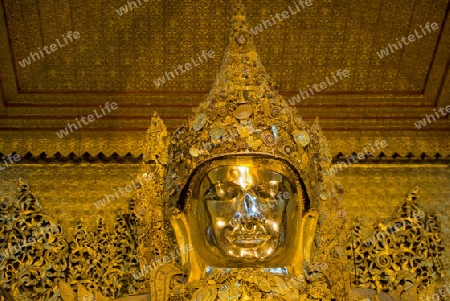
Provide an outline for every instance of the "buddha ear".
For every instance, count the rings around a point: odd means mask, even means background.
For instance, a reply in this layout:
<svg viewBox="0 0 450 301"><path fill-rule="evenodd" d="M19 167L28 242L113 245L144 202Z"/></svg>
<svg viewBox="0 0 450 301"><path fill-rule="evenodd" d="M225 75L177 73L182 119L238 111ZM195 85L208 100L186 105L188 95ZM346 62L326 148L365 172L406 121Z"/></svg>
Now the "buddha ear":
<svg viewBox="0 0 450 301"><path fill-rule="evenodd" d="M311 262L311 251L315 236L316 232L317 223L319 215L316 209L310 209L306 213L302 219L302 225L301 229L302 233L303 258L307 262Z"/></svg>
<svg viewBox="0 0 450 301"><path fill-rule="evenodd" d="M302 219L298 221L300 228L299 235L296 249L291 266L292 271L294 275L303 275L303 270L304 264L310 262L311 258L311 253L312 245L314 241L316 229L318 218L318 213L316 209L311 209L303 215Z"/></svg>
<svg viewBox="0 0 450 301"><path fill-rule="evenodd" d="M193 246L193 243L189 225L187 218L184 214L180 214L171 217L171 223L174 230L178 245L180 250L187 246ZM189 275L188 280L190 281L195 280L199 280L202 275L202 269L197 259L197 255L195 249L181 254L181 262L182 266L187 267Z"/></svg>

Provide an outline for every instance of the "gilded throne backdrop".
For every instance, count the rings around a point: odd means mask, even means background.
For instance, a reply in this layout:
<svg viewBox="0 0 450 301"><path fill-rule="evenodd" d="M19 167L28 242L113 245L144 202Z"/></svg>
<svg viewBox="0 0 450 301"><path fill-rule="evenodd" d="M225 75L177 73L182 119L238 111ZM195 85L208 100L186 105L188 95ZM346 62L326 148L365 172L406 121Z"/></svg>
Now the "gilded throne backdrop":
<svg viewBox="0 0 450 301"><path fill-rule="evenodd" d="M149 283L161 283L152 274L153 263L184 262L191 244L176 247L171 236L164 248L142 249L142 239L163 234L139 225L139 205L152 193L161 194L175 188L160 186L167 153L161 151L171 141L170 135L205 98L219 72L226 44L240 41L228 39L233 6L225 2L182 3L177 1L124 3L22 2L2 1L1 59L1 150L5 160L2 165L2 217L4 224L2 281L4 298L58 299L63 291L69 296L77 290L80 299L95 291L96 299L149 294L152 290ZM309 2L246 2L246 16L262 63L277 84L269 85L285 98L281 108L296 109L310 126L318 116L335 168L322 171L335 173L343 188L342 208L332 211L346 226L338 231L344 238L333 256L348 264L348 283L355 287L384 291L399 300L415 300L417 290L422 298L433 297L438 288L446 288L445 270L448 265L448 254L441 248L448 245L448 117L429 118L450 104L448 75L449 49L448 1ZM377 53L408 34L415 34L417 40L381 58ZM305 99L301 93L325 80L334 78L336 83ZM415 33L428 23L436 22L439 28L418 39ZM220 141L200 141L196 148L201 152L214 150ZM52 52L30 57L30 64L23 68L23 59L47 45ZM306 274L308 283L312 283L310 275L319 273L327 279L326 270L314 265ZM35 236L39 248L23 245L21 238ZM164 210L152 218L158 227L165 227ZM285 280L268 290L284 297L281 283L295 283ZM193 69L183 73L175 66L191 62ZM69 123L79 125L61 138L62 131ZM352 289L353 298L371 292ZM350 77L339 77L337 70L349 70ZM199 120L191 118L188 128L195 128ZM250 70L242 69L244 78L254 76ZM234 16L239 15L240 3L234 3ZM247 139L241 150L255 146ZM266 113L271 116L279 114L270 107ZM320 246L320 235L315 237L314 246ZM425 123L420 129L415 124L422 119ZM288 17L275 17L287 10ZM164 122L156 116L151 121L155 109ZM387 258L380 249L389 248ZM326 212L319 211L321 218L326 219ZM321 297L310 292L308 298ZM166 75L166 83L157 81ZM306 143L301 134L298 142ZM50 47L57 40L58 48ZM23 176L31 186L20 180ZM18 249L13 255L10 247Z"/></svg>

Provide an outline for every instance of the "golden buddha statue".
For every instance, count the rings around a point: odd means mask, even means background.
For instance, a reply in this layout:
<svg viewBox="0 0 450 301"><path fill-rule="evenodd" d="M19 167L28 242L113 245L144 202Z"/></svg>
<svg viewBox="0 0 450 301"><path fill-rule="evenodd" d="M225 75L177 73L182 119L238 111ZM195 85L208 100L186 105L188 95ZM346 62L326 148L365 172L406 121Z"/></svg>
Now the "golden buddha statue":
<svg viewBox="0 0 450 301"><path fill-rule="evenodd" d="M330 168L331 158L317 120L312 126L308 126L278 93L276 85L266 73L253 44L253 37L247 26L241 1L233 1L232 31L221 69L210 93L192 118L168 139L165 126L156 114L152 120L152 128L148 130L146 158L156 161L155 166L143 165L142 172L158 174L155 185L142 187L135 211L139 219L140 231L139 235L140 265L144 266L159 257L168 256L168 250L174 249L185 250L178 259L151 270L148 276L152 300L348 300L348 283L344 272L345 216L340 206L342 191L335 177L324 172Z"/></svg>
<svg viewBox="0 0 450 301"><path fill-rule="evenodd" d="M302 227L309 223L304 223L302 214L309 206L300 178L295 172L281 162L261 155L239 156L211 161L197 171L196 176L189 183L189 189L192 193L181 200L181 207L191 208L187 213L187 221L191 233L193 246L203 260L202 266L215 267L283 267L287 264L303 257L305 250L295 250L297 237L296 233L301 233ZM315 223L317 215L310 214L309 220Z"/></svg>
<svg viewBox="0 0 450 301"><path fill-rule="evenodd" d="M346 213L341 209L342 187L330 172L331 158L317 119L310 127L279 94L276 85L266 72L253 45L253 37L247 26L242 4L236 0L233 4L232 31L221 69L210 93L192 118L169 137L164 123L155 113L147 133L143 163L137 181L137 200L130 200L128 213L115 216L113 233L108 232L104 219L99 218L95 231L89 231L79 222L70 241L63 235L61 226L51 227L54 223L44 212L25 181L19 181L17 199L11 204L0 198L0 225L4 230L0 238L0 300L74 301L78 300L199 301L340 300L417 300L431 296L446 296L436 283L445 276L441 257L443 252L437 219L433 214L414 214L421 210L416 202L417 188L412 190L398 212L398 217L385 224L380 223L372 238L366 240L358 223L351 234L344 230ZM345 262L349 262L354 286L350 292ZM31 237L31 245L24 245L25 237ZM37 236L38 230L47 234Z"/></svg>

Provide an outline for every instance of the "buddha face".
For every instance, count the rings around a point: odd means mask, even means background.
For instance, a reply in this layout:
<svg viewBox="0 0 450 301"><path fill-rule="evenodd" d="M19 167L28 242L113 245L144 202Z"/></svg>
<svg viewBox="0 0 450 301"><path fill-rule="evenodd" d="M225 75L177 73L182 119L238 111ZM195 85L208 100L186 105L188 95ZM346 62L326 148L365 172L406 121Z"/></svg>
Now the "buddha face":
<svg viewBox="0 0 450 301"><path fill-rule="evenodd" d="M199 185L194 186L193 194L196 198L194 214L192 219L195 231L204 234L201 245L210 250L211 254L202 253L207 258L215 257L234 263L244 263L266 262L274 257L280 256L282 251L288 246L288 229L294 230L295 226L294 218L297 214L298 207L295 199L296 193L295 186L283 172L275 172L267 161L257 164L226 164L206 170L199 179Z"/></svg>
<svg viewBox="0 0 450 301"><path fill-rule="evenodd" d="M283 220L286 209L286 204L289 200L282 197L283 193L287 191L283 184L283 175L266 169L252 169L247 166L232 166L230 167L219 167L209 172L207 177L213 181L208 189L203 193L202 200L209 217L207 232L208 242L216 247L227 256L246 259L263 259L271 256L284 241L285 225Z"/></svg>

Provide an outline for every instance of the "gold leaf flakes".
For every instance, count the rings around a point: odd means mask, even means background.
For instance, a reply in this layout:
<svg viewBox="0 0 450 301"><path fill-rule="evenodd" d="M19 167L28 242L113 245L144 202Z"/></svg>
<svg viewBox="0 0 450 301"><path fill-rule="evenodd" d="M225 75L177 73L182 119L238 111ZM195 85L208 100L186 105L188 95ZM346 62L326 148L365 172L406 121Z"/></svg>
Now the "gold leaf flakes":
<svg viewBox="0 0 450 301"><path fill-rule="evenodd" d="M307 166L309 162L309 158L307 154L305 153L303 153L302 158L302 164L305 166Z"/></svg>
<svg viewBox="0 0 450 301"><path fill-rule="evenodd" d="M270 103L268 99L265 99L264 102L264 113L266 116L270 116L271 112L271 108Z"/></svg>
<svg viewBox="0 0 450 301"><path fill-rule="evenodd" d="M274 117L278 116L281 112L281 108L276 106L273 106L271 109L271 116Z"/></svg>
<svg viewBox="0 0 450 301"><path fill-rule="evenodd" d="M301 145L302 147L306 147L310 142L310 138L309 134L305 131L299 131L297 130L293 132L292 135L296 143Z"/></svg>
<svg viewBox="0 0 450 301"><path fill-rule="evenodd" d="M245 44L247 40L245 36L242 34L240 35L236 38L236 41L241 45Z"/></svg>
<svg viewBox="0 0 450 301"><path fill-rule="evenodd" d="M161 164L167 164L168 162L168 154L166 153L161 153L158 159Z"/></svg>
<svg viewBox="0 0 450 301"><path fill-rule="evenodd" d="M221 106L217 108L217 114L222 117L226 116L228 113L228 108L227 110L226 106Z"/></svg>
<svg viewBox="0 0 450 301"><path fill-rule="evenodd" d="M207 118L206 114L202 113L201 113L197 115L193 121L193 126L191 127L195 130L193 131L198 131L202 129L206 123Z"/></svg>
<svg viewBox="0 0 450 301"><path fill-rule="evenodd" d="M253 150L257 150L262 144L262 140L257 140L247 139L247 143L250 149L251 148ZM253 137L248 137L251 138Z"/></svg>
<svg viewBox="0 0 450 301"><path fill-rule="evenodd" d="M235 120L232 120L234 119L230 116L226 116L224 122L226 124L234 124Z"/></svg>
<svg viewBox="0 0 450 301"><path fill-rule="evenodd" d="M226 129L224 127L214 124L213 124L210 129L210 137L213 139L220 139L226 133Z"/></svg>
<svg viewBox="0 0 450 301"><path fill-rule="evenodd" d="M189 151L190 155L194 157L198 157L200 153L200 150L197 148L190 148Z"/></svg>
<svg viewBox="0 0 450 301"><path fill-rule="evenodd" d="M275 138L273 134L271 132L267 132L267 131L261 134L262 139L265 145L270 146L274 146L275 142Z"/></svg>
<svg viewBox="0 0 450 301"><path fill-rule="evenodd" d="M249 146L245 140L238 140L236 143L236 148L239 149L248 149L249 147Z"/></svg>
<svg viewBox="0 0 450 301"><path fill-rule="evenodd" d="M192 300L199 301L204 301L215 300L215 299L217 296L217 291L215 287L209 286L207 287L205 287L198 290L193 294L193 296Z"/></svg>
<svg viewBox="0 0 450 301"><path fill-rule="evenodd" d="M147 210L143 207L141 207L137 210L139 215L144 216L147 212Z"/></svg>
<svg viewBox="0 0 450 301"><path fill-rule="evenodd" d="M238 131L241 138L245 138L249 137L249 128L245 126L238 126Z"/></svg>
<svg viewBox="0 0 450 301"><path fill-rule="evenodd" d="M293 152L293 148L292 147L288 145L284 145L283 147L283 151L288 155L289 155Z"/></svg>
<svg viewBox="0 0 450 301"><path fill-rule="evenodd" d="M237 107L233 114L237 120L244 120L249 118L252 114L253 113L252 106L250 105L242 105Z"/></svg>
<svg viewBox="0 0 450 301"><path fill-rule="evenodd" d="M262 290L266 292L270 292L272 289L271 285L270 284L269 280L266 279L262 277L258 277L259 287Z"/></svg>

